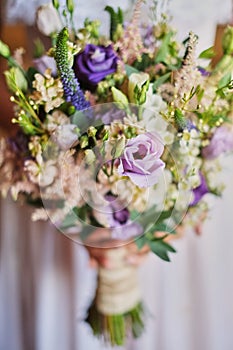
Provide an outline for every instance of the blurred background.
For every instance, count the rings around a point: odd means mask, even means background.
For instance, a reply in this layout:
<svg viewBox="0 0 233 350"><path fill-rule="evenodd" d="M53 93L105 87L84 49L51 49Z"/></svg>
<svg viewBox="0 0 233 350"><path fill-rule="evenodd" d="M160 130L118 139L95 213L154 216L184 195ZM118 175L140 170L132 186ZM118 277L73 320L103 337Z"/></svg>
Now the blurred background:
<svg viewBox="0 0 233 350"><path fill-rule="evenodd" d="M104 345L92 337L91 330L82 320L95 291L96 271L88 266L88 256L84 248L72 242L54 229L50 223L31 223L30 218L30 209L18 206L9 199L0 202L0 350L97 350L104 349ZM233 186L232 182L233 164L232 156L225 160L225 171L223 175L226 188L222 199L214 199L209 217L204 225L202 235L197 237L192 231L186 231L183 238L173 243L179 253L172 257L172 263L167 264L151 254L140 269L140 281L145 304L149 313L145 334L137 341L130 341L123 349L172 350L233 350L233 230L232 226ZM198 53L214 44L218 52L222 31L227 23L232 23L232 1L206 0L163 0L164 5L172 17L172 22L177 31L178 40L183 40L191 29L199 36ZM32 42L38 34L34 26L35 10L38 5L49 1L30 0L1 0L0 27L0 36L13 50L21 46L27 49L26 59L29 63L32 56ZM106 31L109 25L107 14L102 11L107 4L114 6L115 0L77 0L76 20L81 24L86 16L93 18L99 17L102 23L102 30ZM15 131L11 123L12 111L2 73L6 64L0 60L0 103L1 107L0 134L9 134ZM131 11L134 1L120 0L116 3L128 13Z"/></svg>

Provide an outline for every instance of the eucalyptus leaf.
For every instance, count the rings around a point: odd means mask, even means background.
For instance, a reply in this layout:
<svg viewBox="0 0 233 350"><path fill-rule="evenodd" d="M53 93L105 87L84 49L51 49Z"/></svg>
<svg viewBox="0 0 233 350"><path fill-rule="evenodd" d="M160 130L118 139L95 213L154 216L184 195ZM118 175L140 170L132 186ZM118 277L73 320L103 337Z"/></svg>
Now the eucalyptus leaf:
<svg viewBox="0 0 233 350"><path fill-rule="evenodd" d="M167 57L169 54L169 49L170 41L174 33L170 32L166 34L164 38L158 51L155 59L155 63L166 62Z"/></svg>
<svg viewBox="0 0 233 350"><path fill-rule="evenodd" d="M81 221L85 221L86 215L86 210L87 210L85 206L79 208L78 207L74 207L66 216L62 223L61 227L62 229L66 229L77 226L77 223Z"/></svg>
<svg viewBox="0 0 233 350"><path fill-rule="evenodd" d="M125 64L124 68L125 67L126 74L128 77L133 73L137 73L141 72L137 69L129 65Z"/></svg>
<svg viewBox="0 0 233 350"><path fill-rule="evenodd" d="M211 47L201 52L199 56L200 59L212 59L216 54L213 47Z"/></svg>
<svg viewBox="0 0 233 350"><path fill-rule="evenodd" d="M221 89L228 86L228 85L231 81L231 72L229 72L223 76L220 80L218 84L218 88Z"/></svg>
<svg viewBox="0 0 233 350"><path fill-rule="evenodd" d="M147 242L147 237L146 239L145 235L142 236L135 240L135 242L139 250L142 249Z"/></svg>
<svg viewBox="0 0 233 350"><path fill-rule="evenodd" d="M158 78L156 80L153 84L153 90L155 93L159 86L160 86L164 83L171 77L171 73L169 72Z"/></svg>
<svg viewBox="0 0 233 350"><path fill-rule="evenodd" d="M170 245L162 240L157 240L155 241L149 241L148 243L152 252L162 259L166 261L170 261L169 255L168 254L169 252L174 253L177 251Z"/></svg>
<svg viewBox="0 0 233 350"><path fill-rule="evenodd" d="M114 41L117 39L116 33L117 33L120 24L122 26L124 18L123 17L123 12L119 6L117 11L116 11L110 6L106 6L105 9L105 11L109 13L110 17L110 39Z"/></svg>

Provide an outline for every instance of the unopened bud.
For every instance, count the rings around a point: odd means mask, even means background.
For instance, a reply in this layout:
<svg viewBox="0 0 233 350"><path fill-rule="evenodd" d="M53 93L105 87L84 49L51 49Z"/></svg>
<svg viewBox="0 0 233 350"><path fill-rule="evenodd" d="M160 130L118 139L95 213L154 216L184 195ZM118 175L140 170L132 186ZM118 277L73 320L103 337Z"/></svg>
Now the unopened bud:
<svg viewBox="0 0 233 350"><path fill-rule="evenodd" d="M74 9L74 4L73 0L66 0L66 4L67 8L70 13L73 13Z"/></svg>
<svg viewBox="0 0 233 350"><path fill-rule="evenodd" d="M10 56L10 50L8 46L9 45L7 45L0 40L0 55L4 57L5 58L9 58Z"/></svg>

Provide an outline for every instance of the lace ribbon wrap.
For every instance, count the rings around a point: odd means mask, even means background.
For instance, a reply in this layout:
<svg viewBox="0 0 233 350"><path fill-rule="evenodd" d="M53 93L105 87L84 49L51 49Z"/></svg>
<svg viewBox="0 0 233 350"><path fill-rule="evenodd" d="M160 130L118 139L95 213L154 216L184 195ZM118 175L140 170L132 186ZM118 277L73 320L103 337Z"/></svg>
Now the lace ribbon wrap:
<svg viewBox="0 0 233 350"><path fill-rule="evenodd" d="M136 307L141 299L141 295L138 280L138 269L136 266L128 265L125 261L127 251L125 247L119 247L121 248L112 249L107 252L107 256L112 268L99 268L99 276L97 293L96 298L96 306L98 311L104 315L124 314Z"/></svg>

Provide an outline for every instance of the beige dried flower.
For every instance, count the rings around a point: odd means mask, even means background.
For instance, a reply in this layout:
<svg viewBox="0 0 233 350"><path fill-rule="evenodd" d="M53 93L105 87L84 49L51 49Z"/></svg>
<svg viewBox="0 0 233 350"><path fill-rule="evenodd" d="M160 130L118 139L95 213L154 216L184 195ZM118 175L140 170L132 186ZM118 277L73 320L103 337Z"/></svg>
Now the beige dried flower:
<svg viewBox="0 0 233 350"><path fill-rule="evenodd" d="M45 75L43 75L39 73L35 74L35 79L33 82L33 87L34 87L36 91L31 95L31 99L38 105L44 105L45 111L47 113L52 110L59 107L63 102L64 104L63 93L64 95L63 90L62 82L58 79L54 79L51 75L51 70L47 69L45 73Z"/></svg>

